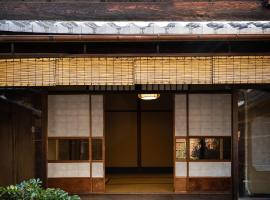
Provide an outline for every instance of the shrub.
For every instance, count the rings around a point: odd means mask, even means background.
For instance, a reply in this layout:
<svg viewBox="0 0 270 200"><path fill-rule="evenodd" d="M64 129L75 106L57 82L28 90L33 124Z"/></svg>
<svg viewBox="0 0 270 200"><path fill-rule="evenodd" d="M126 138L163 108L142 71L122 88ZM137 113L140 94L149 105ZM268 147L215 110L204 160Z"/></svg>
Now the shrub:
<svg viewBox="0 0 270 200"><path fill-rule="evenodd" d="M67 192L63 191L64 190L49 188L44 190L41 186L42 182L38 179L29 179L31 180L24 181L19 184L15 185L11 185L6 187L0 187L0 199L3 200L80 200L80 197L76 195L70 196L69 196Z"/></svg>

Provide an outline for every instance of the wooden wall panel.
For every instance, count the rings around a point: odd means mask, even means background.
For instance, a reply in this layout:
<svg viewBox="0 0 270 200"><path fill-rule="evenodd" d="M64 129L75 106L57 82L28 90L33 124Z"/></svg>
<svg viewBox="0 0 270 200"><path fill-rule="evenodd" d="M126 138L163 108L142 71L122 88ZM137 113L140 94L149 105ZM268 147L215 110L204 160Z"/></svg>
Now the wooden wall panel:
<svg viewBox="0 0 270 200"><path fill-rule="evenodd" d="M231 178L214 178L202 177L200 178L189 178L189 191L193 192L194 191L198 192L201 191L226 191L230 192L232 186L231 182Z"/></svg>
<svg viewBox="0 0 270 200"><path fill-rule="evenodd" d="M137 117L135 112L107 112L106 115L105 126L107 131L105 132L106 136L106 167L137 167Z"/></svg>
<svg viewBox="0 0 270 200"><path fill-rule="evenodd" d="M48 181L48 187L57 188L63 189L64 190L70 193L87 193L92 191L92 183L91 178L49 178Z"/></svg>
<svg viewBox="0 0 270 200"><path fill-rule="evenodd" d="M34 133L32 133L33 117L32 112L23 108L16 108L13 113L14 117L13 119L14 121L12 126L15 133L15 158L16 166L15 164L16 170L16 182L20 182L35 177L35 154Z"/></svg>
<svg viewBox="0 0 270 200"><path fill-rule="evenodd" d="M105 192L105 182L104 178L92 178L92 192L98 192L96 193L102 192L100 193Z"/></svg>
<svg viewBox="0 0 270 200"><path fill-rule="evenodd" d="M142 167L173 167L173 143L172 134L173 130L172 119L172 112L145 112L147 111L141 113L141 163Z"/></svg>
<svg viewBox="0 0 270 200"><path fill-rule="evenodd" d="M0 165L0 186L15 184L27 179L33 178L36 176L35 159L34 136L32 132L33 118L32 111L17 105L1 99L0 102L0 153L1 160Z"/></svg>
<svg viewBox="0 0 270 200"><path fill-rule="evenodd" d="M187 178L174 178L174 191L177 192L186 192L187 190Z"/></svg>
<svg viewBox="0 0 270 200"><path fill-rule="evenodd" d="M0 100L0 150L0 155L1 159L0 166L0 186L12 184L14 183L14 167L13 146L13 138L12 125L11 121L12 117L11 105L7 103Z"/></svg>

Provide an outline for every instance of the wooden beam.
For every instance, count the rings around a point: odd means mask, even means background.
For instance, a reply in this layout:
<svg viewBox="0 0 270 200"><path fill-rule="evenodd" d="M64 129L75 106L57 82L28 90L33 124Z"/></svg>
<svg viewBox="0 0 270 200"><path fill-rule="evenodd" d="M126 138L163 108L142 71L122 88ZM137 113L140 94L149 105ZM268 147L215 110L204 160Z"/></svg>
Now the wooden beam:
<svg viewBox="0 0 270 200"><path fill-rule="evenodd" d="M203 34L171 35L121 35L116 34L114 35L0 35L0 43L9 42L34 42L32 43L39 42L165 42L172 41L176 42L183 41L262 41L266 41L270 40L270 34Z"/></svg>

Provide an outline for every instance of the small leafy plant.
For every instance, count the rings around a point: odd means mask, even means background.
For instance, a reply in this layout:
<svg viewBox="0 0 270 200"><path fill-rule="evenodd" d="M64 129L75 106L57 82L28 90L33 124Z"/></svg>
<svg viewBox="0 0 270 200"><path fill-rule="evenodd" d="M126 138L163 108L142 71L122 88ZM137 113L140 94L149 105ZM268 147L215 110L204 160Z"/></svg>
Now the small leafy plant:
<svg viewBox="0 0 270 200"><path fill-rule="evenodd" d="M54 188L43 189L41 186L42 182L38 179L29 179L31 180L24 181L19 184L15 185L11 185L6 187L0 187L0 199L3 200L80 200L80 197L76 195L70 196L69 197L68 193L60 189L52 189Z"/></svg>

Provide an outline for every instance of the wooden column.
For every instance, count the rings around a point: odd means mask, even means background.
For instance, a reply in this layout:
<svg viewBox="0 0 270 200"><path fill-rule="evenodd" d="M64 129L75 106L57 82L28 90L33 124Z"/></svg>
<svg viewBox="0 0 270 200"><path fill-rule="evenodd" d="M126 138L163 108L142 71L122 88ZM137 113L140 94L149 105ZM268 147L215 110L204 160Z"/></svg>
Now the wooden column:
<svg viewBox="0 0 270 200"><path fill-rule="evenodd" d="M232 169L232 198L233 200L237 200L238 198L238 192L239 194L238 187L239 183L238 182L238 90L234 89L233 88L232 97Z"/></svg>

